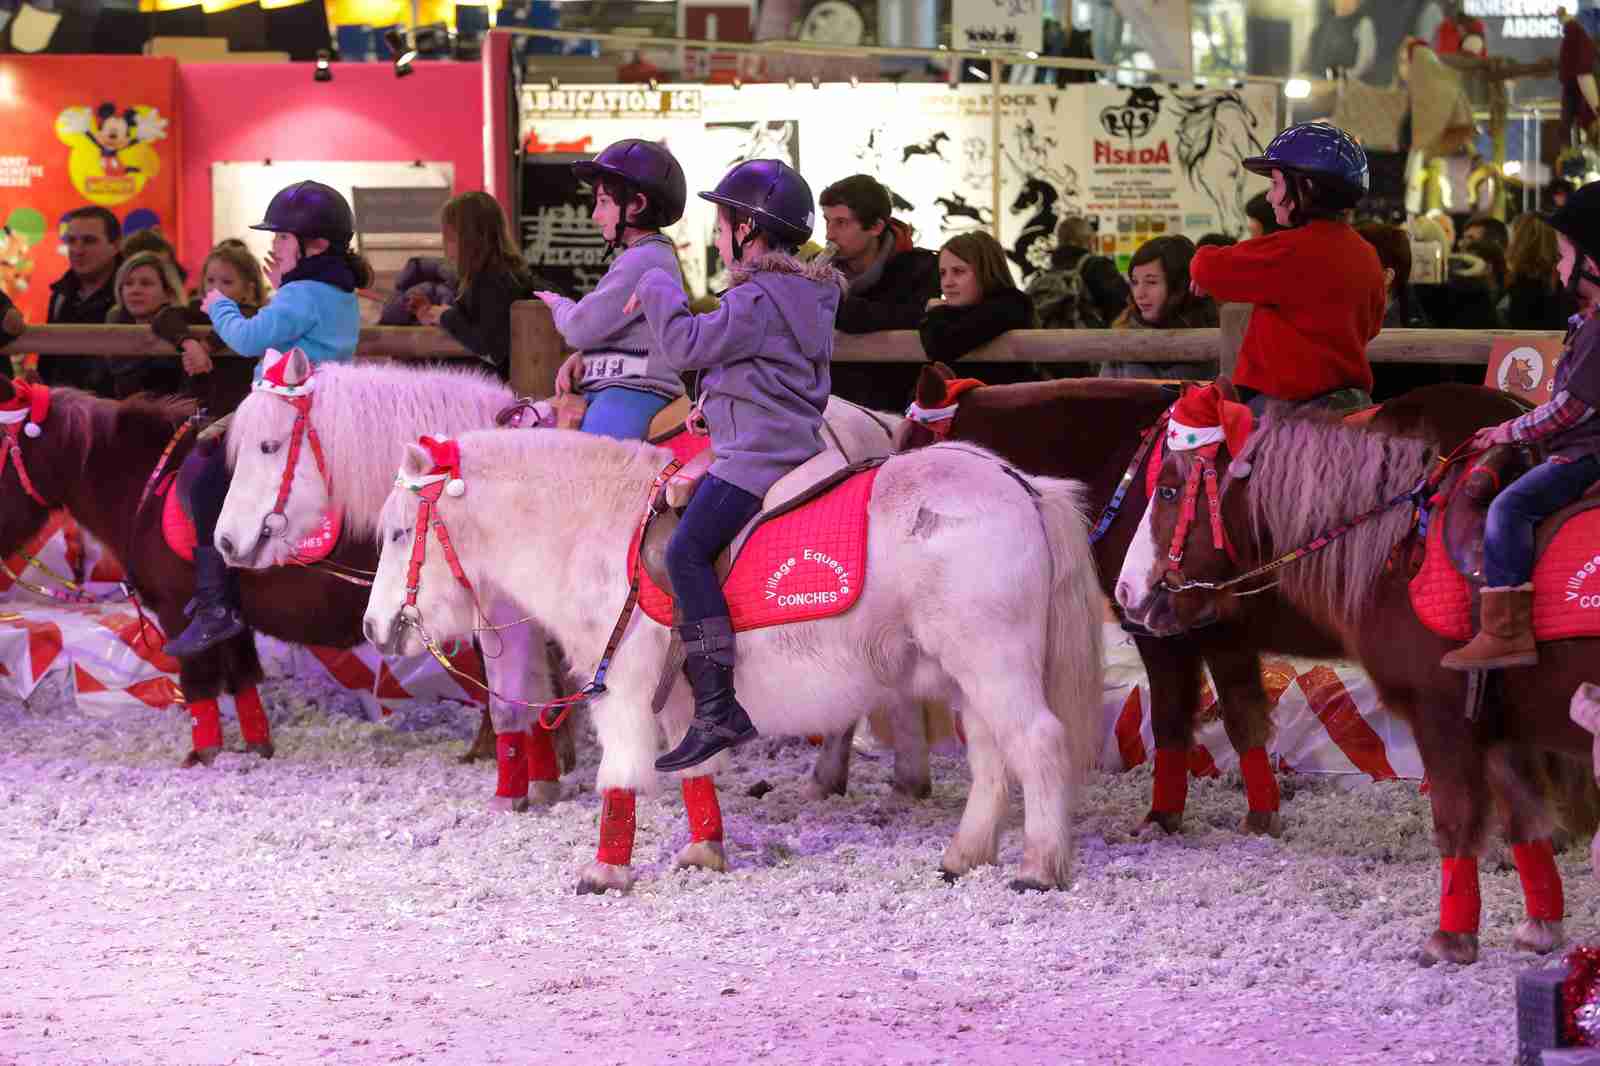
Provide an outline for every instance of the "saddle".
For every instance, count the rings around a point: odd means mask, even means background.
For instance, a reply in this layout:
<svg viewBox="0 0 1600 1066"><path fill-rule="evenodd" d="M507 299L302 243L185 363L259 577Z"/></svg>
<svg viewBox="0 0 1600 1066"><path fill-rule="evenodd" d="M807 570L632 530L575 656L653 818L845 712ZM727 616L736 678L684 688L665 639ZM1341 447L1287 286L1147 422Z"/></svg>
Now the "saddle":
<svg viewBox="0 0 1600 1066"><path fill-rule="evenodd" d="M1541 450L1530 444L1510 444L1495 447L1483 454L1471 468L1446 481L1443 491L1449 494L1442 513L1442 544L1451 564L1475 589L1483 587L1484 537L1488 507L1502 490L1544 460ZM1600 482L1588 488L1584 496L1547 518L1537 526L1535 541L1535 563L1542 556L1566 522L1580 514L1600 507Z"/></svg>

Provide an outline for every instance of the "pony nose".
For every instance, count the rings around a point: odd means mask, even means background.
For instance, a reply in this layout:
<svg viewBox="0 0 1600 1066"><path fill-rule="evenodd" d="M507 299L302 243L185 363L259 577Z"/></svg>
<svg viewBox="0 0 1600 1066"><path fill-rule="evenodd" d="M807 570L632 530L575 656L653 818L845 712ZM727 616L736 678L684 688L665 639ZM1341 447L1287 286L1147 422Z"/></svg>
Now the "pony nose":
<svg viewBox="0 0 1600 1066"><path fill-rule="evenodd" d="M367 640L371 643L375 645L380 643L375 622L371 616L366 616L363 622L363 630Z"/></svg>
<svg viewBox="0 0 1600 1066"><path fill-rule="evenodd" d="M230 560L236 556L237 550L235 545L230 536L224 534L218 537L218 546L224 557Z"/></svg>

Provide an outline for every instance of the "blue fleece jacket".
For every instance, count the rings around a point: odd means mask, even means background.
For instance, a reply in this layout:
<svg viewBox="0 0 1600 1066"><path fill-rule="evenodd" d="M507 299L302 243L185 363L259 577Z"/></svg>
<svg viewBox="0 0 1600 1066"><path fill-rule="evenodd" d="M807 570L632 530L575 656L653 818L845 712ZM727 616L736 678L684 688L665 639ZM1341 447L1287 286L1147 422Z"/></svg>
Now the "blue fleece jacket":
<svg viewBox="0 0 1600 1066"><path fill-rule="evenodd" d="M233 300L223 297L213 304L209 314L216 333L229 348L242 356L262 356L268 348L284 351L299 346L313 364L351 361L360 335L360 310L357 296L325 282L305 280L286 283L255 316L246 320ZM259 363L255 375L261 376Z"/></svg>

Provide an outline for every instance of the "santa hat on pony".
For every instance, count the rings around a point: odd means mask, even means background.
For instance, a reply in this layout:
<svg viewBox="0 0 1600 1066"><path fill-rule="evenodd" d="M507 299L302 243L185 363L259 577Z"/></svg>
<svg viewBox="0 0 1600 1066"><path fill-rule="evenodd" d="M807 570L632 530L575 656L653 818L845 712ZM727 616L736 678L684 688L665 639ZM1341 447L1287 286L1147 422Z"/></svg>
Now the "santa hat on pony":
<svg viewBox="0 0 1600 1066"><path fill-rule="evenodd" d="M1226 443L1235 461L1229 471L1235 476L1248 476L1249 465L1238 459L1253 428L1253 415L1248 407L1229 398L1216 383L1187 391L1174 406L1169 422L1165 442L1170 451L1191 451Z"/></svg>
<svg viewBox="0 0 1600 1066"><path fill-rule="evenodd" d="M254 383L253 388L286 397L296 397L310 394L314 387L313 367L303 350L295 347L283 353L269 347L263 357L261 377Z"/></svg>
<svg viewBox="0 0 1600 1066"><path fill-rule="evenodd" d="M12 425L24 422L23 431L29 438L38 438L42 433L42 426L48 415L50 403L50 393L47 385L14 379L11 383L13 394L11 398L0 403L0 425Z"/></svg>
<svg viewBox="0 0 1600 1066"><path fill-rule="evenodd" d="M444 482L443 491L450 496L461 497L467 489L461 475L460 466L461 462L458 442L446 436L422 436L417 443L428 455L434 465L429 472L420 476L408 476L403 469L397 478L398 483L414 492L418 492L431 485Z"/></svg>

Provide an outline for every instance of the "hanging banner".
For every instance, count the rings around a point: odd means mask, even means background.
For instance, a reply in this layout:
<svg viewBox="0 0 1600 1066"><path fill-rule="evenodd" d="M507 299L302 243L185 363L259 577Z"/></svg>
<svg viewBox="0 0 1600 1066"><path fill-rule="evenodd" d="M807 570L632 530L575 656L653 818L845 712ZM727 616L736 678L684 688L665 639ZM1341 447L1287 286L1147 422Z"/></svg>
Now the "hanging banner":
<svg viewBox="0 0 1600 1066"><path fill-rule="evenodd" d="M992 87L931 84L770 84L699 87L692 109L663 101L678 90L608 92L609 86L585 87L582 101L547 90L523 90L522 137L528 163L539 163L538 147L592 152L627 136L665 143L684 167L690 195L685 217L667 232L676 242L691 293L723 288L727 278L713 251L716 213L693 193L711 188L730 167L749 159L778 157L797 167L817 194L838 179L864 172L889 188L896 218L911 224L918 245L933 248L966 229L985 228L997 235L1019 282L1050 266L1060 220L1077 213L1095 220L1102 250L1125 264L1143 241L1165 234L1245 233L1245 202L1268 183L1242 169L1243 159L1261 152L1274 133L1275 100L1270 86L1185 91L1092 84L1002 87L1000 143L993 143ZM994 153L999 152L999 218L995 218ZM642 104L637 112L617 113L617 101ZM525 185L542 202L549 197Z"/></svg>
<svg viewBox="0 0 1600 1066"><path fill-rule="evenodd" d="M6 138L0 152L0 286L23 310L30 322L45 322L52 283L69 269L61 239L62 216L74 208L95 204L113 211L126 232L158 227L174 245L179 241L176 220L179 131L174 121L177 62L169 58L106 56L0 56L0 107L7 108Z"/></svg>

